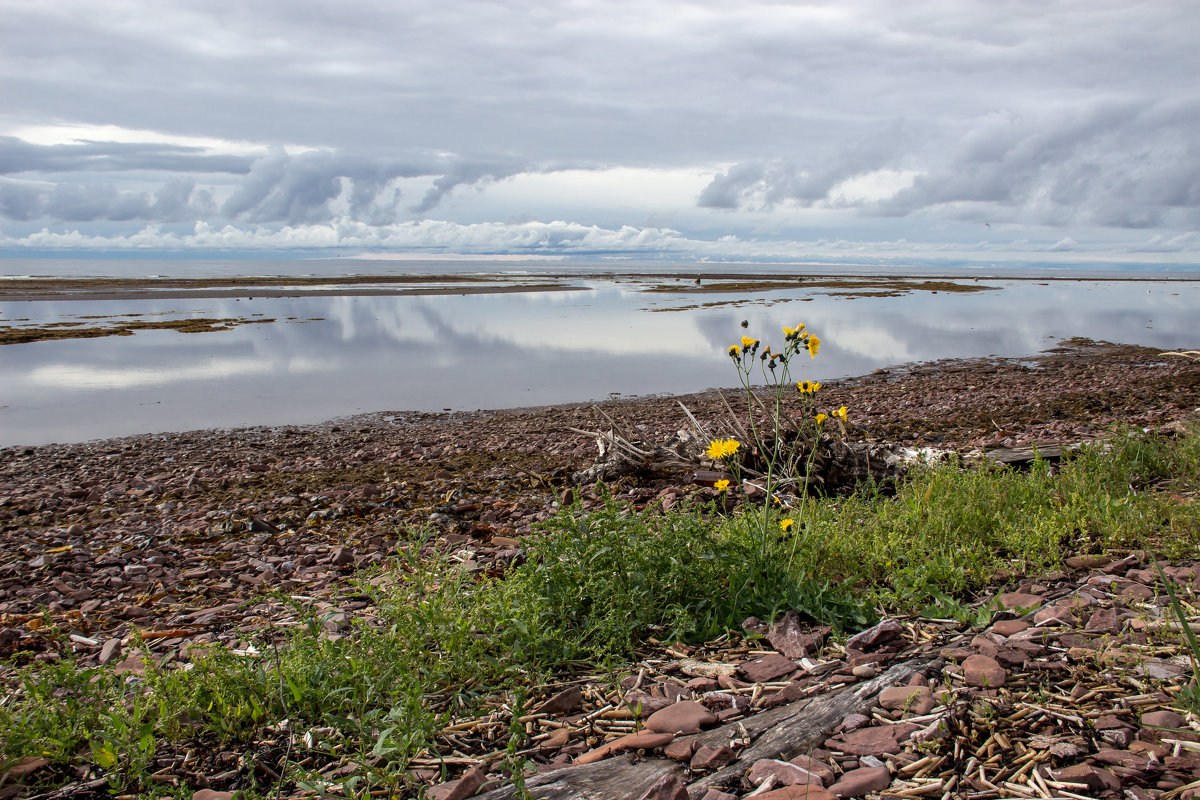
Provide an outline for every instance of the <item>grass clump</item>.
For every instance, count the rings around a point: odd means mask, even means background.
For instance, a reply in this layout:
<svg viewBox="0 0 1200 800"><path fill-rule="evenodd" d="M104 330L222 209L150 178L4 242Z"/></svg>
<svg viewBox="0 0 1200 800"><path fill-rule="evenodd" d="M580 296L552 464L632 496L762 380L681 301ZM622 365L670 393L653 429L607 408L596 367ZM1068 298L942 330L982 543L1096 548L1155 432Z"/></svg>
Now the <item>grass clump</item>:
<svg viewBox="0 0 1200 800"><path fill-rule="evenodd" d="M961 601L996 580L998 573L1031 574L1057 567L1067 555L1146 548L1171 558L1191 557L1200 545L1200 513L1183 495L1195 495L1200 481L1200 435L1194 433L1176 440L1134 432L1118 432L1110 441L1082 448L1057 465L1037 459L1027 472L994 466L965 470L952 465L917 470L898 486L894 499L863 493L837 500L811 504L805 522L808 540L803 559L857 586L875 607L934 614L961 613Z"/></svg>

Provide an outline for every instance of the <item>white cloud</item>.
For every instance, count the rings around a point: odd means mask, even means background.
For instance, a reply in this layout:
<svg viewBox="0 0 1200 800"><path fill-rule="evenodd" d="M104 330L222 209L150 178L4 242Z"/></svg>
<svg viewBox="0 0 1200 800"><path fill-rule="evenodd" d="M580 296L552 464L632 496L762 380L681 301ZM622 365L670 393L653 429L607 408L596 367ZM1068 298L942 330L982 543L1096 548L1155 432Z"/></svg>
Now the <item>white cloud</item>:
<svg viewBox="0 0 1200 800"><path fill-rule="evenodd" d="M835 184L828 192L828 204L836 206L852 206L878 203L890 199L903 190L909 188L920 173L914 170L879 169L854 176Z"/></svg>
<svg viewBox="0 0 1200 800"><path fill-rule="evenodd" d="M128 390L171 385L180 382L220 380L241 376L260 375L271 370L271 365L262 359L250 358L214 358L190 365L160 366L149 368L123 367L102 367L86 364L58 363L42 365L30 370L24 379L32 385L69 391L78 390ZM302 358L292 358L281 366L284 373L295 374L314 372L324 368L320 363Z"/></svg>
<svg viewBox="0 0 1200 800"><path fill-rule="evenodd" d="M1001 262L1084 262L1194 264L1200 261L1200 238L1192 233L1168 238L1159 236L1081 243L1072 239L947 242L853 239L756 239L726 235L713 239L694 237L669 228L584 225L567 221L463 224L444 220L421 220L376 227L343 217L330 223L276 227L196 224L190 232L180 234L151 225L131 234L104 235L44 230L22 236L0 236L0 247L15 249L120 251L125 250L204 251L318 250L330 249L362 255L404 253L411 257L502 254L506 257L620 259L654 258L729 261L845 261L869 263L959 263L964 261Z"/></svg>
<svg viewBox="0 0 1200 800"><path fill-rule="evenodd" d="M356 4L190 0L148 5L125 0L0 0L0 77L7 95L0 116L0 174L25 182L0 184L0 225L13 241L47 231L129 239L150 224L194 245L218 235L270 247L345 240L345 219L371 227L350 237L399 245L425 219L461 226L450 239L513 240L519 249L539 245L516 221L561 219L578 230L543 229L546 247L585 246L590 239L616 240L616 247L661 246L661 230L719 252L732 235L747 253L789 249L772 243L847 238L886 250L902 235L932 250L974 242L983 223L1050 244L1069 235L1084 248L1128 241L1126 229L1169 242L1200 230L1200 150L1193 134L1200 122L1200 53L1188 24L1195 11L1183 0L1134 5L1114 0L1056 0L1029 10L977 0L895 3L867 0L811 3L601 0ZM173 226L207 225L204 236Z"/></svg>

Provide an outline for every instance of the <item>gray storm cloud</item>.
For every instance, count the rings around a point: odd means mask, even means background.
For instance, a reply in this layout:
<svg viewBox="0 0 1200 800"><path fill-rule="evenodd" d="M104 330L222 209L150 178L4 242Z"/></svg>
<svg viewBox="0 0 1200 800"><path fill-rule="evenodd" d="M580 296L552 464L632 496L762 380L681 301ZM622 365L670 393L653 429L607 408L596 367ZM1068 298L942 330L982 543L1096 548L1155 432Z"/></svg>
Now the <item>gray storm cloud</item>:
<svg viewBox="0 0 1200 800"><path fill-rule="evenodd" d="M274 146L257 158L210 158L198 148L147 146L91 142L66 145L38 146L6 136L0 143L0 175L18 173L18 178L0 178L0 214L9 219L25 221L48 219L66 222L105 220L137 220L145 222L172 222L205 219L263 224L303 225L324 222L338 215L334 202L344 198L349 219L387 225L413 214L423 215L435 209L457 187L488 183L523 171L519 163L494 160L464 160L446 156L404 160L383 157L369 158L321 150L290 154L283 146ZM153 191L121 191L114 182L103 180L73 180L69 177L113 172L168 173L165 179L143 178L157 186ZM197 178L185 173L225 172L234 178L233 190L217 208L211 189L197 189ZM391 183L397 178L433 178L431 187L409 208L402 207L400 193Z"/></svg>
<svg viewBox="0 0 1200 800"><path fill-rule="evenodd" d="M697 197L699 206L717 209L766 208L788 203L803 207L837 204L832 194L839 183L879 170L909 170L916 173L910 185L887 197L854 202L862 214L885 216L936 214L964 221L998 221L1050 226L1079 224L1136 228L1163 225L1200 225L1200 148L1192 132L1200 128L1200 103L1189 101L1162 106L1129 101L1105 101L1025 114L994 112L968 122L957 140L941 140L937 149L911 145L920 137L898 136L890 148L876 138L863 146L848 144L834 159L780 159L739 163L716 175Z"/></svg>
<svg viewBox="0 0 1200 800"><path fill-rule="evenodd" d="M1196 11L1188 0L996 3L985 0L847 0L806 2L686 0L479 0L344 4L314 2L183 0L132 7L121 0L0 0L0 83L6 88L0 127L0 234L19 240L36 231L129 237L143 226L171 225L170 235L229 228L229 242L251 231L266 241L287 226L354 230L352 241L394 240L389 227L441 220L457 231L492 232L497 249L530 235L518 219L622 233L622 243L639 241L630 231L670 230L706 242L835 241L846 236L882 243L917 233L951 248L974 240L985 221L1022 239L1090 245L1089 236L1124 242L1127 230L1181 243L1200 226L1200 48L1194 46Z"/></svg>

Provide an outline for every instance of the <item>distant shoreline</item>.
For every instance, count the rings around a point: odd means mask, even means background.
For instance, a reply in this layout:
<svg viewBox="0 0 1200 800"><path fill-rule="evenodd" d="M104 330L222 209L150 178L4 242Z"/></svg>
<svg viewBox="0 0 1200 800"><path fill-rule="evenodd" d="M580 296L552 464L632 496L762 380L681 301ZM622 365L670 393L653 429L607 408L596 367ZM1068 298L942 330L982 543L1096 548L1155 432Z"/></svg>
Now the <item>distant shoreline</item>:
<svg viewBox="0 0 1200 800"><path fill-rule="evenodd" d="M588 281L637 282L648 291L690 293L722 291L765 291L781 289L909 290L978 291L980 281L1065 282L1196 282L1197 276L1148 275L1136 274L1102 277L1090 276L1003 275L953 276L930 274L900 276L849 274L802 275L770 273L631 272L627 273L550 273L515 276L511 274L446 274L224 277L179 278L52 277L0 279L0 302L83 300L138 300L172 298L247 298L260 297L453 295L586 290Z"/></svg>

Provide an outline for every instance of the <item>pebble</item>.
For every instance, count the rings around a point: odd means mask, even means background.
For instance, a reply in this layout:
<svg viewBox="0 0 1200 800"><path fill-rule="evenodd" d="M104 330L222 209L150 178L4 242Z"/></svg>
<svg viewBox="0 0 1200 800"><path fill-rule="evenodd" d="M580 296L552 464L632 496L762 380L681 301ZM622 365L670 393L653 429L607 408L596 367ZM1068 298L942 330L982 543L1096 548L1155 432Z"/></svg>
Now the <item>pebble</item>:
<svg viewBox="0 0 1200 800"><path fill-rule="evenodd" d="M693 733L716 722L716 716L704 706L693 701L680 701L672 704L650 715L645 723L647 729L660 733Z"/></svg>

